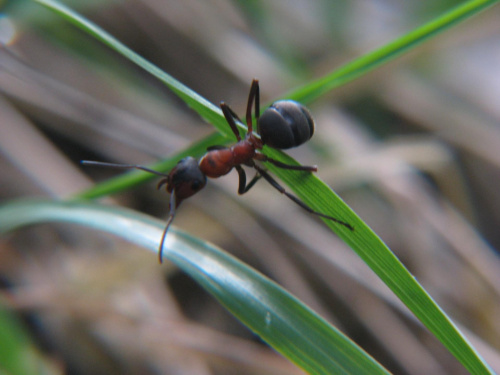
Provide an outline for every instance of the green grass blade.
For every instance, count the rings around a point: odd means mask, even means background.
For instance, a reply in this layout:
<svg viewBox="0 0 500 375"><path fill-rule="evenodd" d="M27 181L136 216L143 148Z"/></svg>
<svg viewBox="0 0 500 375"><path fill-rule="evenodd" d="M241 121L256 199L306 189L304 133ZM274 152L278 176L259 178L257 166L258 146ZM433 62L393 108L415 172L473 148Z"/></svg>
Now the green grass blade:
<svg viewBox="0 0 500 375"><path fill-rule="evenodd" d="M285 170L269 165L269 169L283 181L306 203L313 209L338 218L356 227L354 232L330 222L325 223L355 251L463 365L473 374L487 374L492 372L489 367L447 316L375 233L353 212L340 199L333 191L314 175L306 173L298 173ZM467 18L497 1L474 0L469 1L431 22L388 45L351 63L331 74L298 90L289 96L305 101L309 101L338 86L355 78L389 60L456 23ZM46 6L132 60L164 82L204 118L210 122L223 134L231 138L227 125L218 108L212 105L159 69L131 51L105 32L67 8L52 0L33 0ZM276 150L267 148L263 151L270 156L283 162L291 164L296 162L285 154Z"/></svg>
<svg viewBox="0 0 500 375"><path fill-rule="evenodd" d="M472 0L458 6L439 17L423 25L379 48L362 56L326 75L286 94L284 98L296 100L305 104L309 103L328 92L353 80L375 69L385 63L398 57L404 53L426 41L460 22L467 19L499 1L500 0Z"/></svg>
<svg viewBox="0 0 500 375"><path fill-rule="evenodd" d="M354 226L355 230L352 232L330 221L324 220L327 225L360 256L363 260L416 316L448 349L463 365L472 374L493 374L494 372L445 313L387 246L326 184L312 176L303 177L292 174L281 174L281 178L289 186L294 186L296 180L302 178L314 180L309 183L294 188L295 193L307 204L315 209L332 216L338 217ZM278 174L278 170L273 166L268 166L271 171Z"/></svg>
<svg viewBox="0 0 500 375"><path fill-rule="evenodd" d="M287 292L272 281L228 254L214 246L178 231L172 227L166 240L164 257L170 260L196 280L241 321L278 351L311 374L388 374L388 372L353 342ZM35 223L56 221L80 224L115 234L156 252L164 225L161 221L123 208L109 207L88 203L74 203L36 200L14 202L0 207L0 233Z"/></svg>
<svg viewBox="0 0 500 375"><path fill-rule="evenodd" d="M220 109L192 90L187 87L159 68L134 52L117 40L107 32L64 5L59 2L52 0L32 0L41 4L50 9L63 18L94 37L117 52L121 54L164 83L190 107L209 123L216 127L219 132L229 137L235 138L228 126Z"/></svg>

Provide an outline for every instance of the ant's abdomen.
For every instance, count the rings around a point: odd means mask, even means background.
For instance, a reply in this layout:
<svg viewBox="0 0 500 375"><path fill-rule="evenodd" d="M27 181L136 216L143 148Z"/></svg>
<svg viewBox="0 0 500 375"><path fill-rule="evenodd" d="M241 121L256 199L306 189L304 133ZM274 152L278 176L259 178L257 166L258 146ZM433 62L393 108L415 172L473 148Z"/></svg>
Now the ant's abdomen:
<svg viewBox="0 0 500 375"><path fill-rule="evenodd" d="M258 122L258 131L264 144L277 149L286 149L296 147L308 141L312 136L314 132L314 122L311 115L307 109L299 103L291 100L284 100L273 103L272 106L265 110Z"/></svg>

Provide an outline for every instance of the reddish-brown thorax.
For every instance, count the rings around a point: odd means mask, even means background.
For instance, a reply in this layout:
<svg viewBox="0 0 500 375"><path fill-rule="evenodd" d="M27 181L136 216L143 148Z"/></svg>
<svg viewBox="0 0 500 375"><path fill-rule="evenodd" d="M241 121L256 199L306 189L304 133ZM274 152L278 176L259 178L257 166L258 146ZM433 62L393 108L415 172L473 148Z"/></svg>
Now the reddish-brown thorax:
<svg viewBox="0 0 500 375"><path fill-rule="evenodd" d="M262 141L250 133L246 137L229 148L219 149L209 151L200 159L199 164L200 170L208 177L213 178L217 178L227 174L237 165L247 164L254 158L257 149L262 149Z"/></svg>

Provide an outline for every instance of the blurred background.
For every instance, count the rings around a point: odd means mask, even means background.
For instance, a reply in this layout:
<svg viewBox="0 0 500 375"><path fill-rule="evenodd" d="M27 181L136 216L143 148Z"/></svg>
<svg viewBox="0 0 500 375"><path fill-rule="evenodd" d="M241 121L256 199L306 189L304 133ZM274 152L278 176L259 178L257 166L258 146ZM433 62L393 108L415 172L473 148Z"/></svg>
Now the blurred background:
<svg viewBox="0 0 500 375"><path fill-rule="evenodd" d="M500 7L493 7L402 57L308 105L317 121L314 139L289 153L304 165L318 164L318 174L373 228L446 311L495 370L500 372L500 230L500 150ZM186 276L170 265L159 266L155 255L106 234L75 226L50 224L24 229L2 238L0 245L1 318L18 319L26 334L26 361L31 361L39 374L299 374L303 373L264 344ZM146 164L175 153L214 131L154 78L32 1L3 1L0 29L3 46L0 51L0 202L27 197L66 198L120 172L80 166L80 159ZM215 104L224 99L238 113L243 115L251 79L259 77L263 104L378 47L436 17L462 1L309 1L149 0L65 2L150 61ZM237 173L211 182L204 191L183 204L173 225L216 244L271 277L343 331L391 371L398 374L466 374L465 370L411 315L363 263L321 223L263 183L241 198L237 194ZM162 218L167 216L168 196L152 182L108 199L107 203L120 204Z"/></svg>

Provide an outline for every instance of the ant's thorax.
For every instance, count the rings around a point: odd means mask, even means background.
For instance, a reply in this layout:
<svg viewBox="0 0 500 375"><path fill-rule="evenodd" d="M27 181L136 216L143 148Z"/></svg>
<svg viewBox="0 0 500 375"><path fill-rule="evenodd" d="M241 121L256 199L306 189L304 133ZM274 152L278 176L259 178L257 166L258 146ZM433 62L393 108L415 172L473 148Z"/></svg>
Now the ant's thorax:
<svg viewBox="0 0 500 375"><path fill-rule="evenodd" d="M216 178L223 176L229 173L235 166L244 164L247 165L251 162L255 155L257 149L262 149L262 141L252 133L248 133L245 139L239 141L229 148L214 149L207 152L199 161L199 168L207 177Z"/></svg>

